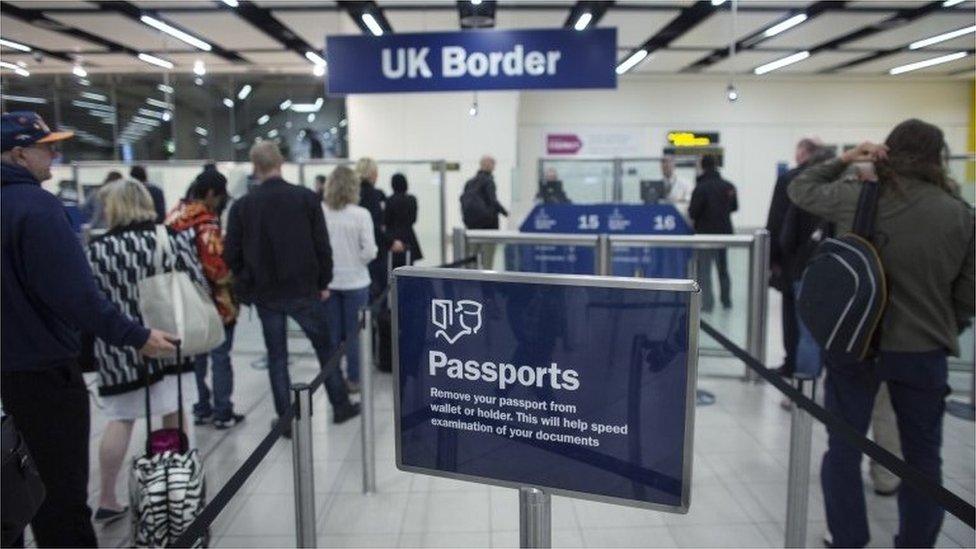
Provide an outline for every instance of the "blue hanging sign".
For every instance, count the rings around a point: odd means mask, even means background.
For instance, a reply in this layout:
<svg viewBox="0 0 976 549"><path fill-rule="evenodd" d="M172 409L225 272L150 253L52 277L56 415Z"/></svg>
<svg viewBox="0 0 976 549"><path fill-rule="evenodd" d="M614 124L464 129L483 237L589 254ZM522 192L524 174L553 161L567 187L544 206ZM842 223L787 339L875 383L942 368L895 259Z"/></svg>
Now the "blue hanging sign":
<svg viewBox="0 0 976 549"><path fill-rule="evenodd" d="M395 33L378 37L363 35L326 36L325 52L328 65L327 92L333 94L445 91L547 89L616 88L616 28L599 28L580 32L570 29L505 30L468 30L457 32L415 33Z"/></svg>
<svg viewBox="0 0 976 549"><path fill-rule="evenodd" d="M699 298L697 284L687 280L650 280L407 267L394 270L393 307L395 412L397 465L401 470L511 487L530 486L573 497L686 513L689 506L696 376Z"/></svg>

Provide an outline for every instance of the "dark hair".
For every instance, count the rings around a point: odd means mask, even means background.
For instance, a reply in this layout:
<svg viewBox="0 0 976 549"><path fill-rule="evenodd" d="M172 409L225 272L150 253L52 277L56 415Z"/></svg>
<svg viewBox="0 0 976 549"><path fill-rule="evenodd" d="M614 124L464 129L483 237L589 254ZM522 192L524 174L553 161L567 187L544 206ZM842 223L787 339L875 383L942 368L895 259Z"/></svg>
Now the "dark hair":
<svg viewBox="0 0 976 549"><path fill-rule="evenodd" d="M395 173L391 178L391 187L395 193L404 193L408 190L408 185L407 178L401 173Z"/></svg>
<svg viewBox="0 0 976 549"><path fill-rule="evenodd" d="M887 159L876 163L879 178L894 185L896 189L900 186L902 179L918 179L938 186L948 192L953 193L953 188L946 173L945 160L947 149L942 130L936 126L918 119L910 119L900 123L890 132L885 141L888 150Z"/></svg>
<svg viewBox="0 0 976 549"><path fill-rule="evenodd" d="M206 198L210 190L219 197L227 194L227 178L215 169L205 168L201 173L196 176L187 193L187 198L197 200Z"/></svg>
<svg viewBox="0 0 976 549"><path fill-rule="evenodd" d="M802 148L809 154L813 154L817 152L821 147L814 139L810 138L803 138L797 143L797 147Z"/></svg>
<svg viewBox="0 0 976 549"><path fill-rule="evenodd" d="M148 179L146 169L142 166L136 165L131 167L129 175L133 178L143 183L146 183Z"/></svg>
<svg viewBox="0 0 976 549"><path fill-rule="evenodd" d="M711 154L706 154L701 157L701 162L700 160L701 167L704 172L715 171L718 165L718 161L716 156Z"/></svg>
<svg viewBox="0 0 976 549"><path fill-rule="evenodd" d="M315 176L315 181L318 183L325 183L327 178L324 174L319 174Z"/></svg>
<svg viewBox="0 0 976 549"><path fill-rule="evenodd" d="M124 178L120 171L114 170L110 170L107 174L103 183L109 183L120 180Z"/></svg>

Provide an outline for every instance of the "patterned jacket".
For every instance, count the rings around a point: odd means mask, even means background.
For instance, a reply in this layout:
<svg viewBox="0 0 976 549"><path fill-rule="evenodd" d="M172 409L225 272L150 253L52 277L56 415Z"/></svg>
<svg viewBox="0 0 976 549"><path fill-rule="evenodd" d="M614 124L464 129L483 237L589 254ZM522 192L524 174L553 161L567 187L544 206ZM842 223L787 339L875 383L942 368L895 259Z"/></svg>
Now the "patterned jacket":
<svg viewBox="0 0 976 549"><path fill-rule="evenodd" d="M223 258L223 239L218 216L207 208L202 202L196 201L184 200L167 215L166 224L174 230L181 231L193 229L197 253L210 288L212 297L225 325L235 324L239 309L239 305L233 293L233 281L232 274Z"/></svg>
<svg viewBox="0 0 976 549"><path fill-rule="evenodd" d="M124 314L140 322L138 282L156 274L153 264L153 256L156 245L155 225L150 221L113 229L91 241L88 248L88 256L97 285ZM140 389L144 386L139 365L146 364L150 384L160 380L164 374L190 371L193 367L193 357L183 357L183 361L177 369L174 360L160 360L143 358L135 348L111 346L97 337L94 342L94 355L99 375L99 394L113 395ZM204 286L206 282L194 247L194 231L176 232L170 229L169 234L174 254L165 256L163 266L166 273L174 270L187 272L193 281Z"/></svg>

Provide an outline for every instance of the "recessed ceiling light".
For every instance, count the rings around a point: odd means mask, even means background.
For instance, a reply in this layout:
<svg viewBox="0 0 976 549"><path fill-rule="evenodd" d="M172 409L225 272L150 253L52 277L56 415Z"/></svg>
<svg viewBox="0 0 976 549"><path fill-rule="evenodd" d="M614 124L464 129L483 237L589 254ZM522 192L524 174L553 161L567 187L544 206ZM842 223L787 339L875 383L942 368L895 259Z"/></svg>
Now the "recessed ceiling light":
<svg viewBox="0 0 976 549"><path fill-rule="evenodd" d="M0 45L8 47L24 52L31 52L32 48L23 44L6 39L0 38Z"/></svg>
<svg viewBox="0 0 976 549"><path fill-rule="evenodd" d="M963 51L954 53L913 63L908 64L896 67L889 70L889 74L896 75L924 68L949 62L963 58L967 56L968 52Z"/></svg>
<svg viewBox="0 0 976 549"><path fill-rule="evenodd" d="M379 36L383 35L384 31L372 14L365 12L360 16L362 20L367 27L374 36Z"/></svg>
<svg viewBox="0 0 976 549"><path fill-rule="evenodd" d="M616 73L619 75L623 75L647 57L648 53L647 49L640 49L632 54L616 68Z"/></svg>
<svg viewBox="0 0 976 549"><path fill-rule="evenodd" d="M810 51L802 51L760 66L754 69L754 74L761 75L784 67L806 59L810 56Z"/></svg>
<svg viewBox="0 0 976 549"><path fill-rule="evenodd" d="M178 39L186 43L205 51L212 51L212 45L200 39L155 18L144 14L140 19L143 23Z"/></svg>
<svg viewBox="0 0 976 549"><path fill-rule="evenodd" d="M909 45L909 49L913 50L922 48L931 45L939 43L972 33L976 31L976 25L959 29L941 34L925 39L914 42Z"/></svg>
<svg viewBox="0 0 976 549"><path fill-rule="evenodd" d="M574 26L575 30L580 31L584 30L588 26L592 19L592 14L589 12L583 12L579 17L576 22Z"/></svg>
<svg viewBox="0 0 976 549"><path fill-rule="evenodd" d="M763 36L767 38L775 36L806 21L808 17L806 13L800 13L772 26L765 31L764 30Z"/></svg>
<svg viewBox="0 0 976 549"><path fill-rule="evenodd" d="M171 69L175 66L173 63L167 60L151 55L144 53L139 53L138 56L139 59L147 63L161 67L167 69Z"/></svg>
<svg viewBox="0 0 976 549"><path fill-rule="evenodd" d="M244 100L250 94L252 90L252 86L246 83L239 91L237 95L238 100Z"/></svg>

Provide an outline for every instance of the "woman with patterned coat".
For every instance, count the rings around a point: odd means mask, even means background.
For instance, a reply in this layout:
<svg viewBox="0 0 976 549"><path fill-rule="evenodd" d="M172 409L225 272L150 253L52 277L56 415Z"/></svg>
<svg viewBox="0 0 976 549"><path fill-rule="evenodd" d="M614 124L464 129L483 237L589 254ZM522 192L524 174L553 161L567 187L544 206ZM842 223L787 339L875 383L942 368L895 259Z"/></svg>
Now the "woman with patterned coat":
<svg viewBox="0 0 976 549"><path fill-rule="evenodd" d="M114 347L97 338L94 343L95 362L98 368L99 393L103 404L103 412L109 419L102 436L99 449L100 481L101 485L99 507L94 517L96 522L108 522L124 516L127 511L116 498L116 484L131 435L134 421L145 416L145 383L149 383L152 415L162 415L165 428L176 428L178 423L177 375L192 371L194 357L183 357L181 365L172 360L146 359L130 348ZM138 282L156 274L153 264L153 255L157 245L155 218L156 214L151 197L142 184L134 180L126 179L109 184L103 191L103 212L109 231L90 242L88 255L97 284L106 295L123 313L140 322ZM197 284L206 285L195 247L193 230L178 232L167 230L173 255L164 255L163 266L166 272L185 271ZM186 375L181 382L188 387L192 377Z"/></svg>

